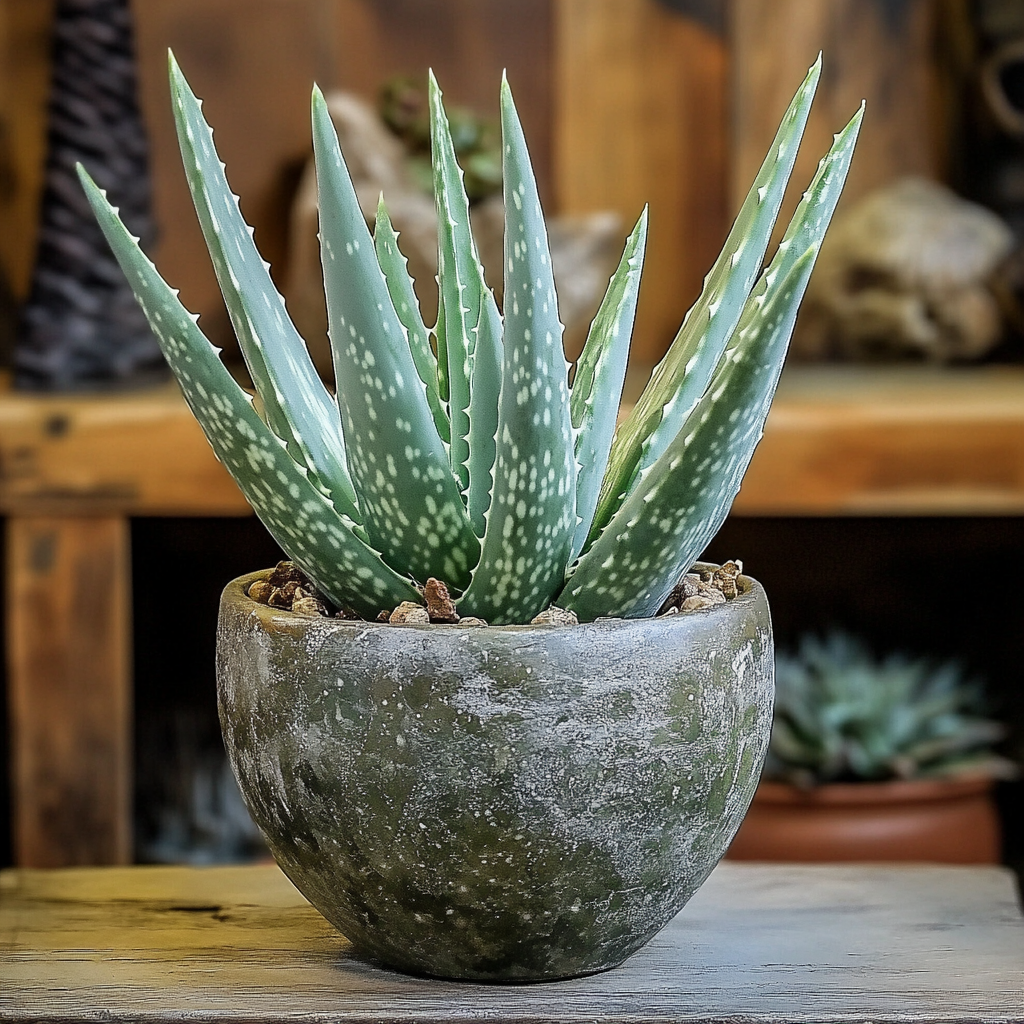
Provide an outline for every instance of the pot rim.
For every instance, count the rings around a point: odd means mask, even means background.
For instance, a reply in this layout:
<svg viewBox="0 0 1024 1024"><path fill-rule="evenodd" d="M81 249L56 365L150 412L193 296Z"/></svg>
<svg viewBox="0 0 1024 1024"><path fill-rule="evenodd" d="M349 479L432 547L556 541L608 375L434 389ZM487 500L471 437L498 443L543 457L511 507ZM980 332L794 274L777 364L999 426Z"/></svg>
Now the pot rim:
<svg viewBox="0 0 1024 1024"><path fill-rule="evenodd" d="M592 621L569 625L537 624L528 623L478 626L462 626L458 623L391 623L359 619L340 619L322 616L309 616L260 603L249 597L247 591L254 581L267 578L274 569L267 568L236 577L225 586L221 599L249 603L251 614L257 617L264 629L279 629L284 626L294 629L301 626L328 628L341 632L352 630L392 630L398 628L426 631L440 630L446 633L466 632L481 638L495 634L542 631L546 635L587 628L621 628L630 625L686 621L701 616L725 614L728 608L743 609L758 602L764 588L757 580L745 574L737 576L739 592L735 598L710 608L669 615L630 618L603 616ZM696 562L688 571L705 568L719 568L715 563Z"/></svg>
<svg viewBox="0 0 1024 1024"><path fill-rule="evenodd" d="M762 804L789 805L857 805L923 802L975 796L991 791L995 781L990 775L971 774L957 777L854 782L846 783L828 783L805 789L780 781L761 779L753 800Z"/></svg>

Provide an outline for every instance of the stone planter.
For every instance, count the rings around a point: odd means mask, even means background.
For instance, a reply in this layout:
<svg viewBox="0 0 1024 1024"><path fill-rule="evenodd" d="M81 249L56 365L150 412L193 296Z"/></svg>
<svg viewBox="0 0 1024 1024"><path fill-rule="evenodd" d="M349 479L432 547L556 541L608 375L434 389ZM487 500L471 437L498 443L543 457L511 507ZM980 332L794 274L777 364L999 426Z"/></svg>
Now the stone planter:
<svg viewBox="0 0 1024 1024"><path fill-rule="evenodd" d="M225 744L248 806L281 867L314 906L365 954L406 971L438 976L493 981L553 980L612 968L641 947L679 911L724 854L753 796L768 743L773 703L773 653L768 606L761 586L744 576L738 598L709 610L645 620L608 620L577 626L398 626L305 617L254 603L244 592L259 573L229 583L222 598L218 635L218 694Z"/></svg>
<svg viewBox="0 0 1024 1024"><path fill-rule="evenodd" d="M785 783L762 781L750 810L728 854L731 858L753 860L814 861L927 861L951 863L996 863L1000 855L1000 833L997 813L992 797L993 780L986 777L830 784L803 791Z"/></svg>

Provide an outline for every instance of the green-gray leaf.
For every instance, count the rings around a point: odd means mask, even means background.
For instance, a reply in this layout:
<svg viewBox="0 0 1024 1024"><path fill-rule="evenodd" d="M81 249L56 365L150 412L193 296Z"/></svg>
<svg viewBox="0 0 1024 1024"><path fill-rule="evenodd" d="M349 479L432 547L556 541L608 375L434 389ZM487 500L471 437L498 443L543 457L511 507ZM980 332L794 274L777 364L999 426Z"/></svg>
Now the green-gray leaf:
<svg viewBox="0 0 1024 1024"><path fill-rule="evenodd" d="M576 508L578 520L570 556L570 561L578 555L589 533L614 433L635 315L646 242L648 216L646 207L627 241L622 257L592 324L582 353L578 361L570 401L571 420L577 432L575 446L577 469Z"/></svg>
<svg viewBox="0 0 1024 1024"><path fill-rule="evenodd" d="M504 347L493 499L488 510L480 562L459 605L462 614L477 615L495 623L526 621L547 605L561 584L575 526L575 461L568 398L568 366L563 353L548 243L538 193L523 133L507 83L503 79L501 97L503 164L506 220L505 235L506 278L504 308Z"/></svg>
<svg viewBox="0 0 1024 1024"><path fill-rule="evenodd" d="M767 416L798 306L817 251L807 250L769 302L760 306L758 316L723 355L723 366L715 381L661 457L642 477L595 543L580 560L558 602L587 622L601 615L643 617L655 613L685 568L692 564L722 523L737 492Z"/></svg>
<svg viewBox="0 0 1024 1024"><path fill-rule="evenodd" d="M640 399L615 436L588 543L592 543L622 502L640 474L656 460L674 438L707 387L718 361L736 326L744 304L759 271L794 164L820 74L820 55L792 100L769 151L742 206L720 255L706 278L701 295L688 313L664 360L656 367Z"/></svg>
<svg viewBox="0 0 1024 1024"><path fill-rule="evenodd" d="M354 191L323 96L317 88L313 95L313 133L319 197L321 247L330 336L350 471L369 541L386 553L394 568L422 582L432 575L459 589L465 587L479 552L479 541L474 533L443 443L436 431L423 384L416 371L405 330L395 310Z"/></svg>
<svg viewBox="0 0 1024 1024"><path fill-rule="evenodd" d="M468 201L437 82L432 73L429 77L430 125L434 188L438 222L439 354L443 343L444 371L451 428L450 462L462 485L477 533L482 532L482 515L489 502L491 472L494 460L494 439L497 423L496 378L491 376L494 367L501 368L501 318L492 293L486 285L471 230ZM474 364L480 358L487 368L483 374L476 374ZM473 390L477 384L487 386L485 394L474 397Z"/></svg>
<svg viewBox="0 0 1024 1024"><path fill-rule="evenodd" d="M426 389L426 395L438 434L446 442L450 440L450 424L438 390L437 361L430 345L428 332L421 317L419 305L407 267L407 262L398 245L398 235L393 226L386 208L383 194L380 195L373 237L375 250L397 315L408 333L409 346L417 372Z"/></svg>
<svg viewBox="0 0 1024 1024"><path fill-rule="evenodd" d="M172 55L169 55L170 86L178 137L188 184L234 330L272 429L284 440L293 459L307 468L342 513L359 521L354 492L347 468L340 420L335 404L317 374L306 347L287 314L283 300L253 242L252 231L241 216L237 197L231 192L200 105Z"/></svg>
<svg viewBox="0 0 1024 1024"><path fill-rule="evenodd" d="M369 617L404 600L420 600L414 586L387 567L376 553L355 536L351 519L339 514L256 413L249 396L237 385L196 323L197 318L187 312L147 258L86 172L79 166L79 176L98 221L149 320L188 403L216 453L272 535L331 600Z"/></svg>

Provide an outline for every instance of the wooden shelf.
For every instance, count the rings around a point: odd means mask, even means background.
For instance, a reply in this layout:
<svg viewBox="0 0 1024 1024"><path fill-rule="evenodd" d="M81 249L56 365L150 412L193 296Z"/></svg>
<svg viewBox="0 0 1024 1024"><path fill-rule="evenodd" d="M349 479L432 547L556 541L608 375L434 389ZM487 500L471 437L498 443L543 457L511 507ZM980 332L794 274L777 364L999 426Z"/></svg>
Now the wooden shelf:
<svg viewBox="0 0 1024 1024"><path fill-rule="evenodd" d="M811 367L795 366L785 371L760 444L733 509L740 515L1024 515L1024 367L995 367L944 369L920 368Z"/></svg>
<svg viewBox="0 0 1024 1024"><path fill-rule="evenodd" d="M113 395L36 395L0 390L0 512L7 514L58 514L79 515L113 513L130 516L168 515L191 516L244 515L251 511L228 474L219 463L174 382L158 388Z"/></svg>

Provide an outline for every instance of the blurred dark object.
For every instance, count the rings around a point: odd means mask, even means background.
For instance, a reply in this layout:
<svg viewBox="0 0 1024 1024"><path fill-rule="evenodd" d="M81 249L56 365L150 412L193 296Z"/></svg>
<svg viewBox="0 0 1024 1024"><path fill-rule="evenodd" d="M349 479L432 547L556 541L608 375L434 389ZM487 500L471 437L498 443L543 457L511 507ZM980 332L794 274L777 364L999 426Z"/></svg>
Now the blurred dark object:
<svg viewBox="0 0 1024 1024"><path fill-rule="evenodd" d="M727 19L726 0L661 0L662 4L670 9L699 23L719 34L725 34Z"/></svg>
<svg viewBox="0 0 1024 1024"><path fill-rule="evenodd" d="M146 138L136 95L136 71L129 0L56 0L53 35L53 59L45 175L38 246L29 299L23 311L21 328L14 355L15 387L27 390L101 390L155 382L168 375L159 347L90 210L74 169L79 160L109 194L130 230L148 244L153 238Z"/></svg>
<svg viewBox="0 0 1024 1024"><path fill-rule="evenodd" d="M994 283L1010 335L993 357L1017 362L1024 358L1024 203L1024 4L1017 0L942 0L940 64L945 80L945 104L949 121L949 180L959 193L996 211L1010 225L1017 247Z"/></svg>
<svg viewBox="0 0 1024 1024"><path fill-rule="evenodd" d="M407 168L412 179L425 192L432 193L432 171L430 157L429 99L426 86L407 76L398 76L385 83L381 90L379 112L383 121L403 142L407 151ZM502 183L500 133L496 120L479 116L472 111L461 107L451 106L446 109L452 141L458 161L464 172L464 185L471 204L500 192Z"/></svg>
<svg viewBox="0 0 1024 1024"><path fill-rule="evenodd" d="M1013 246L1013 235L999 217L983 207L960 198L944 186L921 178L906 178L875 191L841 212L830 230L810 284L793 345L795 358L872 361L917 360L938 364L983 358L1000 342L1003 331L999 305L989 286L994 274Z"/></svg>
<svg viewBox="0 0 1024 1024"><path fill-rule="evenodd" d="M409 165L406 145L363 100L347 92L330 92L327 102L364 217L372 228L382 190L413 280L425 323L433 325L437 311L437 226L428 151L424 156L428 173L424 180ZM559 315L566 328L563 344L571 361L581 352L587 331L624 244L620 218L614 213L600 212L586 215L551 218L548 222L552 264L559 296ZM318 238L316 179L312 161L308 163L291 214L288 278L284 289L290 314L308 346L321 377L331 380L332 370ZM499 191L471 204L472 229L487 281L500 304L502 297L503 200ZM414 92L393 87L386 102L390 118L413 134L423 115Z"/></svg>

